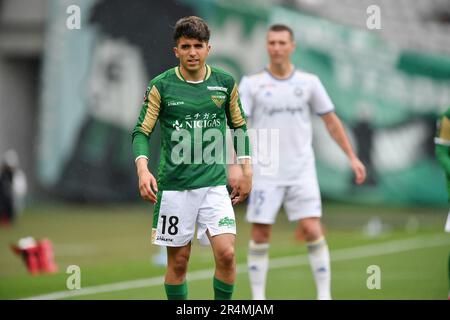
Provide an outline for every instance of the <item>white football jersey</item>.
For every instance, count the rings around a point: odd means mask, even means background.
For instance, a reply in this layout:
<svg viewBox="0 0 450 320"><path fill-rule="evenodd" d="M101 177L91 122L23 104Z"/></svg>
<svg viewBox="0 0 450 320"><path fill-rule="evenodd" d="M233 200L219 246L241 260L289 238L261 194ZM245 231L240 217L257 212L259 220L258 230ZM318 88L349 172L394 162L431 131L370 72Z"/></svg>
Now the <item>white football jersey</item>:
<svg viewBox="0 0 450 320"><path fill-rule="evenodd" d="M334 111L334 106L318 77L312 74L295 69L288 79L278 79L271 75L267 69L254 75L243 77L239 86L239 94L243 108L249 120L249 125L251 129L249 133L253 150L252 157L254 165L254 181L282 185L290 185L301 184L301 170L315 170L312 143L312 136L311 113L322 115Z"/></svg>

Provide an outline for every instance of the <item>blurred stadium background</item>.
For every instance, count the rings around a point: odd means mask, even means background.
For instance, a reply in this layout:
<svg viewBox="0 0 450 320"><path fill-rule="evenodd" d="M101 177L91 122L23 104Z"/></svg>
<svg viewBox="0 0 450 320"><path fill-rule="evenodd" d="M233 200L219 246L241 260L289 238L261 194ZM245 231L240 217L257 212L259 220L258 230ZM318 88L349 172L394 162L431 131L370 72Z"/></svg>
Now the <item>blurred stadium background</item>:
<svg viewBox="0 0 450 320"><path fill-rule="evenodd" d="M151 206L140 202L131 149L130 132L138 113L147 82L154 76L177 63L172 53L171 28L182 15L198 15L206 19L212 30L210 64L222 67L239 79L244 74L258 71L265 63L265 33L268 25L275 22L285 22L294 29L298 46L294 60L299 67L319 75L332 98L354 145L369 170L369 181L362 187L355 187L344 156L329 138L319 120L315 124L314 145L324 205L324 222L331 251L333 296L337 299L445 299L448 293L447 264L450 240L443 230L448 206L444 174L435 160L433 139L436 116L450 105L450 0L367 1L363 0L274 0L234 1L208 0L130 1L108 0L0 0L0 155L9 149L16 149L29 185L25 208L13 226L0 228L0 299L36 297L63 299L165 299L161 278L165 269L151 264L151 257L158 249L150 245ZM314 299L314 286L301 237L294 237L294 227L281 215L274 231L267 295L269 299ZM51 239L59 272L49 275L30 276L20 260L8 247L25 236ZM194 245L189 277L191 299L208 299L212 298L211 277L212 260L209 249ZM243 219L245 205L237 207L238 231L237 251L239 267L236 298L249 299L251 295L244 265L250 226ZM82 290L66 290L66 268L70 265L80 265ZM381 290L369 290L366 285L370 264L381 267ZM370 4L381 8L381 30L369 30L366 26ZM81 8L81 28L73 30L66 27L71 4ZM155 172L158 161L158 135L156 131L151 142L154 156L150 165Z"/></svg>

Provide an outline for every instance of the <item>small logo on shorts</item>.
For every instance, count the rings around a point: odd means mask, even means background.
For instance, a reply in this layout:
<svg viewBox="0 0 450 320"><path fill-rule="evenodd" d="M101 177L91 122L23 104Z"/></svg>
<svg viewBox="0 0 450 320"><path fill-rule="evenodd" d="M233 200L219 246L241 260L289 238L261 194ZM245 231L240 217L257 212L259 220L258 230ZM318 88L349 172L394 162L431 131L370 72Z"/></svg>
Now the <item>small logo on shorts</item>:
<svg viewBox="0 0 450 320"><path fill-rule="evenodd" d="M159 237L158 235L156 239L157 241L168 242L173 242L173 239L171 238L167 238L163 236L159 235Z"/></svg>
<svg viewBox="0 0 450 320"><path fill-rule="evenodd" d="M222 227L226 226L230 227L235 225L235 220L227 217L224 218L223 218L219 221L218 225L220 226L218 227Z"/></svg>

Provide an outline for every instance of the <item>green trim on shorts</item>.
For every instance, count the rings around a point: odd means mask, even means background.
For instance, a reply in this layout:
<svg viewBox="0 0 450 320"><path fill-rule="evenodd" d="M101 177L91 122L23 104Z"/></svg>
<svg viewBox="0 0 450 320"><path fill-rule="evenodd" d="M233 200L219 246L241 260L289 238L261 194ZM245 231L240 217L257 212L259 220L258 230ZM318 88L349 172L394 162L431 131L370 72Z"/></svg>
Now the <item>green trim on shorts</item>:
<svg viewBox="0 0 450 320"><path fill-rule="evenodd" d="M163 191L158 191L157 194L157 201L155 205L153 215L153 219L152 228L155 229L157 228L159 216L161 204L162 195Z"/></svg>

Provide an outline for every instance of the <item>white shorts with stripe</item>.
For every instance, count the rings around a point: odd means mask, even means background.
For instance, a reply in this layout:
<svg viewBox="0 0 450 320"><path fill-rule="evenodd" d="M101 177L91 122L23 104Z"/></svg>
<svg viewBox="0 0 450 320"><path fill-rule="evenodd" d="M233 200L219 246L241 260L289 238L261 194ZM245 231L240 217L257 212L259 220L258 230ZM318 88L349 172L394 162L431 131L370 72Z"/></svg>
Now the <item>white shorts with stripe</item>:
<svg viewBox="0 0 450 320"><path fill-rule="evenodd" d="M197 237L204 246L210 243L206 233L207 229L211 236L228 233L236 234L236 226L234 213L229 195L225 186L214 186L189 190L177 191L162 191L158 193L158 199L153 218L152 243L158 245L176 247L187 245L194 237L195 229L197 226Z"/></svg>

